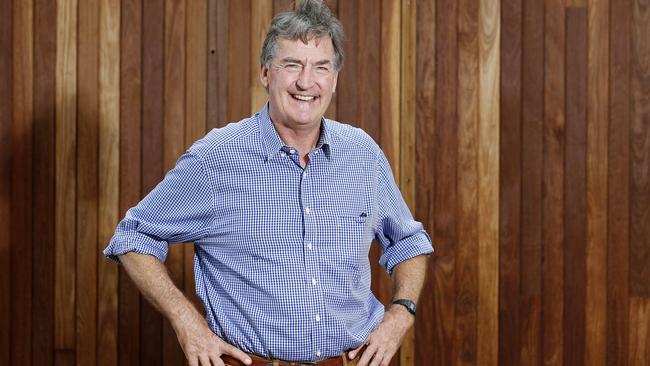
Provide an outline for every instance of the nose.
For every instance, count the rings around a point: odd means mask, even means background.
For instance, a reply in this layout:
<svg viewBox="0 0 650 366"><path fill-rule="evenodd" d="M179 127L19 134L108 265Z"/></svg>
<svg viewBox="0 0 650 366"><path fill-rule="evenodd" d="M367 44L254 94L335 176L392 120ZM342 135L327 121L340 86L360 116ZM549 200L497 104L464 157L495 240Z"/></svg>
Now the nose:
<svg viewBox="0 0 650 366"><path fill-rule="evenodd" d="M308 66L303 67L298 76L296 83L298 89L303 90L307 90L314 86L314 78L312 74L312 69L311 65L306 65Z"/></svg>

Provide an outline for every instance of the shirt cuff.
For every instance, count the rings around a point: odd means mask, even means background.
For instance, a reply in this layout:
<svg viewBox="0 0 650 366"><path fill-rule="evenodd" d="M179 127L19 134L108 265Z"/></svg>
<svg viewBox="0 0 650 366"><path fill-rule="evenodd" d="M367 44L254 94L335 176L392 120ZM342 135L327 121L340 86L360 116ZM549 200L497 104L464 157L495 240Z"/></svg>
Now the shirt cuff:
<svg viewBox="0 0 650 366"><path fill-rule="evenodd" d="M108 246L104 249L103 253L108 259L119 262L118 256L130 252L134 252L142 254L152 255L162 262L165 261L168 251L168 243L164 241L160 242L142 234L130 234L132 235L117 236L117 235L112 238Z"/></svg>
<svg viewBox="0 0 650 366"><path fill-rule="evenodd" d="M387 271L390 276L394 268L397 264L420 255L427 255L433 253L433 249L429 235L424 231L403 239L386 248L380 259L380 263Z"/></svg>

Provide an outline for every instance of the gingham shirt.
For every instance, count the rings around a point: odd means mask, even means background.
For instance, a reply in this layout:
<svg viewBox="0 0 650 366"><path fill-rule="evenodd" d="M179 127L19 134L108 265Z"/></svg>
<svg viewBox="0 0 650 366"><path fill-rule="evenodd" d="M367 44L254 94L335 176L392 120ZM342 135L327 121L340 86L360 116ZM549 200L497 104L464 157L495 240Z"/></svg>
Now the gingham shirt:
<svg viewBox="0 0 650 366"><path fill-rule="evenodd" d="M161 183L136 206L128 210L103 254L112 259L129 251L153 255L164 262L170 242L195 242L194 266L196 291L205 306L209 325L218 336L242 350L262 356L294 361L312 362L336 355L361 344L382 319L385 308L370 291L371 274L368 254L372 239L376 239L382 247L381 265L390 273L395 265L407 259L432 252L431 241L421 224L414 220L396 185L386 158L376 143L363 130L323 118L320 138L316 148L309 154L309 164L303 170L296 149L285 145L277 133L270 119L267 105L262 111L247 119L210 132L183 154Z"/></svg>

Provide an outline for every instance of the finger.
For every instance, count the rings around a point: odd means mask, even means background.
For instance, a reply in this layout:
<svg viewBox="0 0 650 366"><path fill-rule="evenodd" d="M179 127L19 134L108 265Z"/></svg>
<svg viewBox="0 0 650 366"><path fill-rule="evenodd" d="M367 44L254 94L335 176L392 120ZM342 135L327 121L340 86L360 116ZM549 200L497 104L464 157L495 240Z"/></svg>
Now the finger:
<svg viewBox="0 0 650 366"><path fill-rule="evenodd" d="M200 365L203 366L211 366L211 362L209 357L206 355L199 355Z"/></svg>
<svg viewBox="0 0 650 366"><path fill-rule="evenodd" d="M349 359L354 359L359 351L360 350L367 344L363 343L356 348L351 351L348 352L348 355Z"/></svg>
<svg viewBox="0 0 650 366"><path fill-rule="evenodd" d="M375 353L372 359L370 366L379 366L384 357L382 355L379 351Z"/></svg>
<svg viewBox="0 0 650 366"><path fill-rule="evenodd" d="M210 359L212 363L213 366L225 366L225 362L219 357L218 356L210 355Z"/></svg>
<svg viewBox="0 0 650 366"><path fill-rule="evenodd" d="M370 360L372 359L377 350L375 346L370 345L369 347L364 350L360 360L357 364L357 366L365 366L369 365Z"/></svg>
<svg viewBox="0 0 650 366"><path fill-rule="evenodd" d="M225 353L238 359L247 365L250 365L252 362L251 358L245 353L239 349L231 345L227 345L224 350L224 354Z"/></svg>
<svg viewBox="0 0 650 366"><path fill-rule="evenodd" d="M199 366L199 363L196 357L190 357L187 359L189 366Z"/></svg>

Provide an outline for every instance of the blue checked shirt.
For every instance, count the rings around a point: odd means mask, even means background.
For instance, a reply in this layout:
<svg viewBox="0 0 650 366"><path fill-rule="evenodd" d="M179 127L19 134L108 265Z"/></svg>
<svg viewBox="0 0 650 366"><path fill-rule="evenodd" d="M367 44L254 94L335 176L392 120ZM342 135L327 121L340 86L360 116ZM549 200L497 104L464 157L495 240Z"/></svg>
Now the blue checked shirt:
<svg viewBox="0 0 650 366"><path fill-rule="evenodd" d="M130 251L152 255L164 262L170 242L195 242L194 266L196 291L206 310L208 323L215 333L229 343L249 353L292 361L312 362L336 355L361 344L382 319L385 309L370 291L371 276L368 255L372 240L376 239L382 247L381 265L390 273L396 264L413 257L432 252L431 241L421 224L414 220L396 185L386 158L376 143L363 130L323 118L320 138L316 148L309 154L309 163L305 169L301 167L297 150L285 145L277 133L270 119L267 106L262 111L247 119L210 132L187 151L159 185L138 204L126 213L104 253L111 259Z"/></svg>

